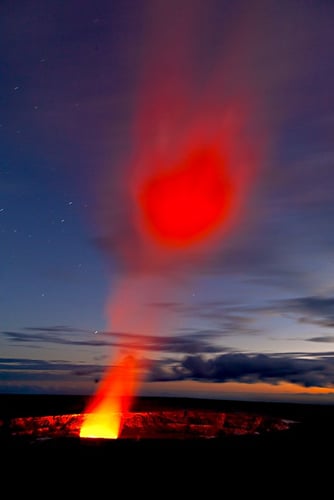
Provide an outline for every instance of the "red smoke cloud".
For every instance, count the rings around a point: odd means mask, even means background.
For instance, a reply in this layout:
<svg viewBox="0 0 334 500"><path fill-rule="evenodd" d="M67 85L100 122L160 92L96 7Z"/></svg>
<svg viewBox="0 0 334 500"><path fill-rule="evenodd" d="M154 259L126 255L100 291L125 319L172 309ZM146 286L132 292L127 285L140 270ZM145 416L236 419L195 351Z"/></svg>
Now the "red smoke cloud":
<svg viewBox="0 0 334 500"><path fill-rule="evenodd" d="M242 25L235 24L233 36L231 26L225 25L224 44L221 48L209 44L209 8L201 2L161 2L157 1L145 11L145 29L140 51L141 55L128 141L130 150L126 158L116 166L110 165L103 180L107 195L103 225L109 234L107 245L127 272L135 269L149 272L155 268L179 266L183 260L196 252L198 258L206 258L232 230L237 229L260 172L267 145L263 124L262 104L254 85L254 76L249 69L250 42L242 31ZM202 50L198 40L204 42ZM207 67L210 60L210 72Z"/></svg>
<svg viewBox="0 0 334 500"><path fill-rule="evenodd" d="M145 315L138 310L138 302L163 299L165 290L161 281L142 281L139 293L134 293L130 278L132 270L141 271L140 277L153 273L161 276L165 269L181 268L185 260L189 264L195 253L202 259L208 258L223 239L228 237L230 230L235 230L245 214L243 210L251 193L262 164L266 141L259 125L261 114L260 102L250 79L249 84L237 78L248 73L238 66L245 62L240 55L240 41L230 53L217 51L216 58L209 57L212 66L211 71L203 71L208 62L203 54L199 55L198 38L203 35L201 25L208 36L209 25L202 25L206 12L201 10L203 2L170 2L152 2L152 10L146 13L149 21L144 42L130 136L131 153L124 163L110 169L111 175L102 180L107 187L111 186L105 209L105 227L114 232L108 241L108 247L115 251L124 267L119 286L115 286L107 306L110 328L139 334L158 334L169 318L159 318ZM110 375L119 371L110 369L107 384L102 384L105 395L115 386L115 381L110 381Z"/></svg>

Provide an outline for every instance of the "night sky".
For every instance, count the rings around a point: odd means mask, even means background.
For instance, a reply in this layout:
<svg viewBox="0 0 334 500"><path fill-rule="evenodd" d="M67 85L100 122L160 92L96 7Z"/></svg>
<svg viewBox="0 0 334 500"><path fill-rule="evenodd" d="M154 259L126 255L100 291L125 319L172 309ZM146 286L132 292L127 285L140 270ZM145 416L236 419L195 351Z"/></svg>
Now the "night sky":
<svg viewBox="0 0 334 500"><path fill-rule="evenodd" d="M137 358L143 378L137 393L145 395L321 402L334 403L334 58L334 3L330 0L203 1L73 0L2 0L0 11L0 393L93 394L107 369L129 353ZM223 216L198 241L178 234L175 242L166 231L184 231L184 220L195 224L203 215L202 192L223 200ZM150 216L161 210L165 233L150 226ZM196 195L183 199L190 181L196 184ZM218 191L215 175L223 174L222 191ZM196 166L196 180L185 172Z"/></svg>

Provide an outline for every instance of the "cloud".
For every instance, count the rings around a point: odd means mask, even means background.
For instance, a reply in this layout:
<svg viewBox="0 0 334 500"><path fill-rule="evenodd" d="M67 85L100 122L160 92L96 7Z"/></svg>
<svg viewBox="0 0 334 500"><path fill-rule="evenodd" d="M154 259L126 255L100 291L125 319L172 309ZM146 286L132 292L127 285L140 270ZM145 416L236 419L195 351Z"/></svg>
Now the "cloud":
<svg viewBox="0 0 334 500"><path fill-rule="evenodd" d="M290 313L297 318L300 323L304 323L313 324L324 327L334 327L334 297L310 296L306 296L304 297L298 297L286 300L280 301L277 304L277 309L282 311L284 313Z"/></svg>
<svg viewBox="0 0 334 500"><path fill-rule="evenodd" d="M81 336L75 339L66 336L66 334L76 332L76 329L66 329L63 331L56 327L54 329L49 327L44 330L43 328L34 329L29 327L29 331L2 331L1 334L11 341L20 344L28 344L42 348L43 345L48 344L54 344L70 346L89 346L93 347L110 346L113 344L102 337L92 337L93 332L89 332L90 338L85 338L85 336Z"/></svg>
<svg viewBox="0 0 334 500"><path fill-rule="evenodd" d="M233 334L237 332L240 334L255 334L259 332L253 323L253 319L251 315L253 311L250 307L245 305L226 300L203 300L192 303L180 302L151 302L150 306L160 309L163 315L166 312L180 315L182 319L190 320L195 318L197 320L209 322L215 327L207 332L211 335L215 334L216 337ZM193 329L194 333L198 330L198 334L208 334L200 329Z"/></svg>
<svg viewBox="0 0 334 500"><path fill-rule="evenodd" d="M180 360L157 361L151 369L150 381L170 381L191 380L217 383L232 382L239 382L253 384L259 382L263 382L275 385L286 382L308 387L333 387L334 381L334 359L328 356L315 359L296 358L291 356L255 354L249 355L241 353L227 353L216 357L206 358L199 356L187 356Z"/></svg>
<svg viewBox="0 0 334 500"><path fill-rule="evenodd" d="M52 327L34 327L24 328L29 331L3 331L0 333L12 342L19 344L28 344L31 346L39 348L47 344L53 344L62 345L75 348L79 347L89 347L93 348L108 347L141 352L145 351L150 352L180 353L185 354L221 352L227 350L216 342L221 337L221 333L215 330L206 330L190 329L186 333L179 335L164 335L156 336L123 332L113 332L103 331L95 332L83 330L77 330L72 328L59 326Z"/></svg>
<svg viewBox="0 0 334 500"><path fill-rule="evenodd" d="M163 359L148 362L140 359L140 365L146 371L145 380L149 382L194 381L206 383L221 384L229 382L237 382L249 384L264 383L271 385L290 383L305 387L321 387L333 388L334 382L334 353L318 353L311 355L307 353L276 354L268 355L257 353L249 354L227 351L223 354L213 355L190 355L174 358L170 356ZM92 384L96 384L110 366L105 364L71 363L64 361L47 361L39 359L21 358L0 358L0 377L2 381L0 388L4 393L9 388L20 387L39 392L47 385L54 387L56 392L75 387L80 391L92 389Z"/></svg>
<svg viewBox="0 0 334 500"><path fill-rule="evenodd" d="M26 331L38 332L49 333L86 333L87 331L88 330L83 330L71 327L64 325L55 325L53 326L36 326L24 327L25 332Z"/></svg>
<svg viewBox="0 0 334 500"><path fill-rule="evenodd" d="M64 394L68 392L73 393L85 393L89 387L93 385L101 376L106 366L96 365L69 363L65 361L46 361L42 359L20 358L0 358L0 392L5 393L9 392L12 393L59 393Z"/></svg>
<svg viewBox="0 0 334 500"><path fill-rule="evenodd" d="M329 335L327 336L320 336L308 338L306 340L311 342L328 343L333 343L334 341L334 336Z"/></svg>

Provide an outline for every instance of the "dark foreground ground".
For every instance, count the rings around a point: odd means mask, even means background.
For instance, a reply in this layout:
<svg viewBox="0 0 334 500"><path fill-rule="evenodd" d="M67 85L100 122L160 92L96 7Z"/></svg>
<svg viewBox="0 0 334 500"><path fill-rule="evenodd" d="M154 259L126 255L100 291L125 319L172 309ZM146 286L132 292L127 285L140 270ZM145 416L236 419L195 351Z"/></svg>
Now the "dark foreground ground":
<svg viewBox="0 0 334 500"><path fill-rule="evenodd" d="M1 395L0 400L0 419L4 424L0 435L1 469L3 482L9 482L11 497L23 489L27 495L39 491L65 496L69 489L81 495L93 490L95 497L100 487L107 496L115 496L115 488L120 496L143 495L156 498L178 492L175 497L189 495L206 498L212 494L226 495L225 487L233 485L235 495L248 491L250 497L266 491L268 496L291 493L291 486L310 495L315 490L319 499L330 488L334 471L332 463L334 450L334 406L270 403L264 403L163 398L139 398L134 406L133 410L144 411L163 409L208 409L225 412L252 412L278 417L296 422L289 430L253 436L230 436L218 439L86 440L75 438L46 439L35 442L10 437L6 431L6 422L15 417L35 416L83 413L88 399L80 396L27 396Z"/></svg>

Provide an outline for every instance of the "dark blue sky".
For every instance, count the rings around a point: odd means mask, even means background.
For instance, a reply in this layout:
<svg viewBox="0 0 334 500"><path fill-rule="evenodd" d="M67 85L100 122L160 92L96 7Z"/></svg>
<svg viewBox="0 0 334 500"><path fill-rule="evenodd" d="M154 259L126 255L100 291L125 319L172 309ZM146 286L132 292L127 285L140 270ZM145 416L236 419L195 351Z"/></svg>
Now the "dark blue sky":
<svg viewBox="0 0 334 500"><path fill-rule="evenodd" d="M86 1L3 1L1 9L0 30L0 392L42 392L91 393L116 354L135 350L147 371L142 391L149 394L334 401L334 332L334 238L332 229L334 217L334 73L332 52L334 33L334 5L329 1L236 1ZM195 136L197 143L218 141L229 159L232 178L243 196L235 219L207 249L195 247L175 258L169 254L156 260L155 249L141 240L131 199L131 187L153 166L156 155L161 155L166 163L176 161L179 150Z"/></svg>

